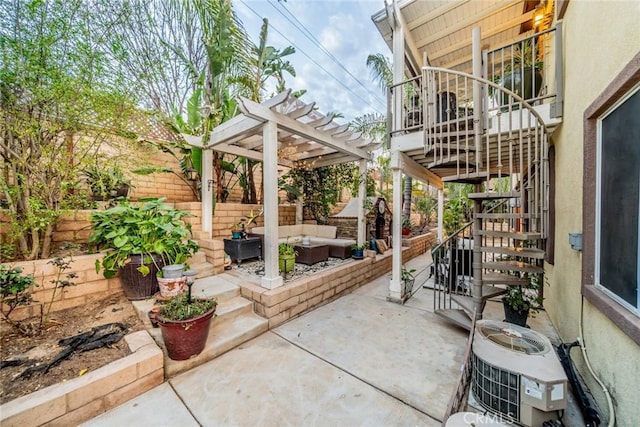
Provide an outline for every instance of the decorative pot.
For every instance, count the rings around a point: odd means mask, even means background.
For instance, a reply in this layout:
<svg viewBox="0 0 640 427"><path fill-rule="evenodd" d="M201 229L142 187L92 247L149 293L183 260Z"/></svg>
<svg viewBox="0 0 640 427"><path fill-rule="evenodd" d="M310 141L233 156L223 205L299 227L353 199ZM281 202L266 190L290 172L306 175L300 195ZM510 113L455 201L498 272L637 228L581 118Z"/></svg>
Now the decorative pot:
<svg viewBox="0 0 640 427"><path fill-rule="evenodd" d="M162 270L163 278L169 279L170 278L178 278L182 277L185 269L185 265L183 264L173 264L162 267Z"/></svg>
<svg viewBox="0 0 640 427"><path fill-rule="evenodd" d="M186 284L187 278L184 276L176 278L157 278L158 283L161 296L166 298L175 296L184 292Z"/></svg>
<svg viewBox="0 0 640 427"><path fill-rule="evenodd" d="M543 78L540 72L531 67L526 67L524 68L517 68L510 72L504 74L500 85L510 90L518 95L523 99L528 100L537 97L542 87L542 82ZM500 93L500 105L507 105L510 101L510 97L504 93ZM502 112L508 111L508 107L501 107ZM517 110L520 105L514 105L511 109Z"/></svg>
<svg viewBox="0 0 640 427"><path fill-rule="evenodd" d="M408 295L410 295L413 289L415 279L404 279L403 281L402 279L403 286L403 290L402 294L403 296Z"/></svg>
<svg viewBox="0 0 640 427"><path fill-rule="evenodd" d="M150 256L147 255L131 255L130 260L125 266L120 269L122 287L125 295L130 301L143 300L151 297L159 290L158 286L157 277L158 267L161 269L164 263L160 255L152 254L153 262L149 259L143 259ZM141 265L146 265L149 269L149 274L144 275L137 270Z"/></svg>
<svg viewBox="0 0 640 427"><path fill-rule="evenodd" d="M352 252L352 258L357 259L363 259L364 255L364 250L360 248L356 249L353 249Z"/></svg>
<svg viewBox="0 0 640 427"><path fill-rule="evenodd" d="M279 255L279 271L282 272L287 273L293 270L295 262L295 254L290 254L292 255Z"/></svg>
<svg viewBox="0 0 640 427"><path fill-rule="evenodd" d="M216 305L211 310L195 318L182 321L165 321L161 316L157 316L157 321L160 327L163 339L169 358L173 360L185 360L202 352L206 344L212 318L216 310Z"/></svg>
<svg viewBox="0 0 640 427"><path fill-rule="evenodd" d="M402 231L402 235L405 236L410 235L411 233L411 229L409 229L403 228Z"/></svg>
<svg viewBox="0 0 640 427"><path fill-rule="evenodd" d="M526 328L526 322L528 318L529 309L525 310L521 312L517 311L503 298L502 300L504 308L505 316L505 322L512 323Z"/></svg>
<svg viewBox="0 0 640 427"><path fill-rule="evenodd" d="M232 231L232 239L240 239L242 235L242 232L240 231Z"/></svg>

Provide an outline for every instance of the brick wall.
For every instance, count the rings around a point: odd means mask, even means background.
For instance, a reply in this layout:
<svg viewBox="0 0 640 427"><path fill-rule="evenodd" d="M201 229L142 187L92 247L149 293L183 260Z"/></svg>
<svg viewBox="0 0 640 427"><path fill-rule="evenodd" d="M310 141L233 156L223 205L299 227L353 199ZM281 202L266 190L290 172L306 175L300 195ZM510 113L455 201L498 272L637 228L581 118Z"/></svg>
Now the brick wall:
<svg viewBox="0 0 640 427"><path fill-rule="evenodd" d="M242 296L252 300L257 313L269 319L269 328L275 327L291 318L352 292L363 285L389 272L392 267L392 251L388 250L385 254L378 255L374 258L366 258L362 260L337 267L271 290L266 289L256 285L243 283L241 287ZM405 262L428 251L436 240L435 232L407 239L409 247L403 247L402 256Z"/></svg>

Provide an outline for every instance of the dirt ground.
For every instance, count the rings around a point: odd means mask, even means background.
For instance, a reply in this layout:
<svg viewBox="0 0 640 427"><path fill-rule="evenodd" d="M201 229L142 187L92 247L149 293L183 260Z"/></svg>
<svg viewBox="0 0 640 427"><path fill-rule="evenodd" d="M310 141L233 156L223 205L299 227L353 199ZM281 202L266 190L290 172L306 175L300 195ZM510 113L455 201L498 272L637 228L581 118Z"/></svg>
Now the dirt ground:
<svg viewBox="0 0 640 427"><path fill-rule="evenodd" d="M102 300L93 301L85 306L52 313L51 320L42 333L31 337L25 337L17 333L5 324L0 332L0 360L4 361L11 358L27 358L32 363L48 363L64 348L57 345L60 339L76 335L80 333L90 331L92 327L120 321L128 326L127 334L145 328L135 312L131 303L121 294ZM28 365L5 367L0 370L0 403L4 403L48 386L74 378L97 369L130 353L124 339L110 346L92 350L79 354L75 353L68 359L44 373L37 373L26 379L18 378ZM34 323L40 319L31 319Z"/></svg>

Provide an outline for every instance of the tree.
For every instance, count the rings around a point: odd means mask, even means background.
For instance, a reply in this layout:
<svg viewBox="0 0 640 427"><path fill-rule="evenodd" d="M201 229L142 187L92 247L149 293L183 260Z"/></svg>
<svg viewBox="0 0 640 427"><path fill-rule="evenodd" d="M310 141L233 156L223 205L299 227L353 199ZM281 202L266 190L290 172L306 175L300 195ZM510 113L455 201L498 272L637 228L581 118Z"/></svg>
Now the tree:
<svg viewBox="0 0 640 427"><path fill-rule="evenodd" d="M31 1L12 0L0 5L0 97L1 108L0 148L2 175L0 190L7 205L11 223L10 235L17 243L21 256L28 260L49 256L53 226L58 215L60 203L72 190L84 161L104 142L107 135L128 135L125 131L126 118L133 108L132 96L123 88L120 70L107 59L104 40L119 16L108 17L95 15L91 5L81 0Z"/></svg>

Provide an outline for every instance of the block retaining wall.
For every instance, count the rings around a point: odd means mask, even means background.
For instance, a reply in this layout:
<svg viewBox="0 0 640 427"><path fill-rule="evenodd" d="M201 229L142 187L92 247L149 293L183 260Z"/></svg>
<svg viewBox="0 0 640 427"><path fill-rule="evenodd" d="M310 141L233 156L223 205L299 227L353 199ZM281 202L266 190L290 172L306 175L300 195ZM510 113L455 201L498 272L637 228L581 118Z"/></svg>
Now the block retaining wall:
<svg viewBox="0 0 640 427"><path fill-rule="evenodd" d="M392 251L390 250L383 254L351 263L317 274L312 277L306 277L280 287L271 290L252 284L240 284L242 296L253 301L255 312L268 319L270 328L276 327L286 321L316 307L327 303L339 297L352 292L367 283L389 272L392 267ZM434 231L426 234L405 240L410 245L402 249L403 263L428 251L437 239Z"/></svg>
<svg viewBox="0 0 640 427"><path fill-rule="evenodd" d="M163 382L164 377L162 352L147 331L139 331L124 337L131 351L129 355L94 371L68 381L47 387L25 396L18 398L0 406L0 425L7 427L70 425L78 425L147 391Z"/></svg>

